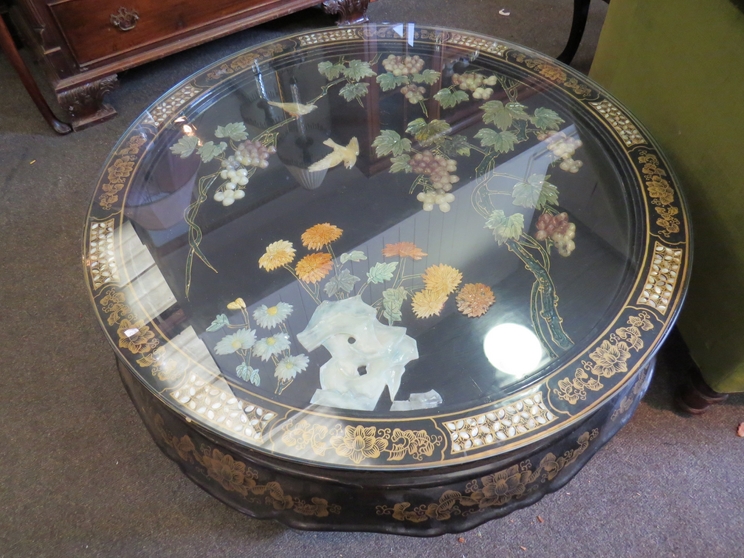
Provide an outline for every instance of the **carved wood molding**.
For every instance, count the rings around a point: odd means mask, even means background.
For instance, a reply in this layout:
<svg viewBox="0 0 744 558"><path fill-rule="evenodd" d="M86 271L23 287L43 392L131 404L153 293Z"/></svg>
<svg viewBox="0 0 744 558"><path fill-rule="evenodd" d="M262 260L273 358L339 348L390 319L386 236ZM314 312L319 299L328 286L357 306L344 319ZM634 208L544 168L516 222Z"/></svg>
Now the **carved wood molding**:
<svg viewBox="0 0 744 558"><path fill-rule="evenodd" d="M369 2L369 0L327 0L323 2L323 7L327 14L339 14L338 25L347 25L367 22L368 20L366 13Z"/></svg>
<svg viewBox="0 0 744 558"><path fill-rule="evenodd" d="M58 100L63 109L69 114L73 121L74 130L79 130L94 123L100 122L114 116L116 112L112 107L104 102L104 96L118 86L117 75L112 75L86 83L80 86L56 93Z"/></svg>

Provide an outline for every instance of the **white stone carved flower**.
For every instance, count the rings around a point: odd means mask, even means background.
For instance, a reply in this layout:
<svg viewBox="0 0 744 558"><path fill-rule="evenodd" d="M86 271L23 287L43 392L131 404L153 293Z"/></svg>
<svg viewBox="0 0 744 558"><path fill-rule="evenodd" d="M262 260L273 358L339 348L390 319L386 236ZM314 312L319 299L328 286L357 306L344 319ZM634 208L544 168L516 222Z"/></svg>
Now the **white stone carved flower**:
<svg viewBox="0 0 744 558"><path fill-rule="evenodd" d="M303 354L295 356L290 356L283 359L277 364L275 371L275 376L281 381L286 381L295 378L297 374L305 370L309 363L309 358Z"/></svg>
<svg viewBox="0 0 744 558"><path fill-rule="evenodd" d="M284 321L292 312L293 308L291 304L280 302L275 305L270 307L262 305L253 311L253 316L259 326L266 329L270 329L275 327Z"/></svg>
<svg viewBox="0 0 744 558"><path fill-rule="evenodd" d="M220 355L226 355L234 353L239 350L248 350L253 346L256 340L255 331L246 328L242 328L233 334L227 335L218 342L215 347L215 352Z"/></svg>
<svg viewBox="0 0 744 558"><path fill-rule="evenodd" d="M290 340L288 335L284 333L278 333L269 337L258 340L255 344L252 349L253 354L264 361L268 361L272 356L277 355L290 348Z"/></svg>

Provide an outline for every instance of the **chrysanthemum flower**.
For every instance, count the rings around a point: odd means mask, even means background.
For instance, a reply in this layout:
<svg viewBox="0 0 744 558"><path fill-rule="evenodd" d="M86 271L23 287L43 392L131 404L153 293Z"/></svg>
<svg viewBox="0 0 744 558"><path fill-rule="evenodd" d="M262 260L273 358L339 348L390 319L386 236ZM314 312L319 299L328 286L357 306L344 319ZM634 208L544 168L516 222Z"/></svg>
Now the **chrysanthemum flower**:
<svg viewBox="0 0 744 558"><path fill-rule="evenodd" d="M272 329L284 321L292 312L293 308L291 304L280 302L275 305L270 307L262 305L255 309L253 313L253 316L259 326L265 329Z"/></svg>
<svg viewBox="0 0 744 558"><path fill-rule="evenodd" d="M458 310L465 315L469 317L478 317L484 315L495 301L495 297L491 288L484 284L480 283L470 283L464 285L458 294L456 298Z"/></svg>
<svg viewBox="0 0 744 558"><path fill-rule="evenodd" d="M273 356L281 353L290 348L290 343L289 336L284 333L278 333L266 338L258 340L253 347L252 351L254 355L260 358L264 361L268 361Z"/></svg>
<svg viewBox="0 0 744 558"><path fill-rule="evenodd" d="M428 255L428 254L424 252L412 242L398 242L400 243L386 244L383 250L383 257L409 257L415 260L419 260Z"/></svg>
<svg viewBox="0 0 744 558"><path fill-rule="evenodd" d="M275 369L275 376L281 381L286 381L294 378L299 373L305 370L309 363L309 358L303 354L295 356L290 356L283 359L278 363Z"/></svg>
<svg viewBox="0 0 744 558"><path fill-rule="evenodd" d="M412 309L417 318L426 318L440 314L447 299L447 295L440 292L424 289L413 295L412 302Z"/></svg>
<svg viewBox="0 0 744 558"><path fill-rule="evenodd" d="M295 252L292 243L284 240L279 240L268 245L265 254L260 257L259 262L259 267L263 268L269 271L290 263L294 260Z"/></svg>
<svg viewBox="0 0 744 558"><path fill-rule="evenodd" d="M225 336L215 345L215 352L220 355L226 355L234 353L239 350L246 350L251 348L254 344L256 339L254 330L244 328L237 331L236 333Z"/></svg>
<svg viewBox="0 0 744 558"><path fill-rule="evenodd" d="M306 283L315 283L321 280L332 270L333 266L330 254L323 252L318 252L307 255L297 263L295 270L299 278Z"/></svg>
<svg viewBox="0 0 744 558"><path fill-rule="evenodd" d="M342 234L343 230L334 225L327 223L315 225L306 230L301 236L302 243L306 247L313 250L319 250L338 239Z"/></svg>
<svg viewBox="0 0 744 558"><path fill-rule="evenodd" d="M454 267L444 264L429 266L422 276L426 289L444 295L449 295L455 290L462 280L462 274Z"/></svg>

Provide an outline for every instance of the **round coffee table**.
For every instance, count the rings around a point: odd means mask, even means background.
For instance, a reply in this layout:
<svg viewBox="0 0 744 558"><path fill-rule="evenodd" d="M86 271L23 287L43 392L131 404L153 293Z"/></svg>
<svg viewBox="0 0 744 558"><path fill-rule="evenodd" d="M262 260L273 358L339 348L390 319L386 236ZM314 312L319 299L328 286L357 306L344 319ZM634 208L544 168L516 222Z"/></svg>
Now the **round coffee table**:
<svg viewBox="0 0 744 558"><path fill-rule="evenodd" d="M585 77L540 54L500 40L459 31L406 25L356 26L295 35L240 52L201 71L167 93L135 122L110 155L91 205L85 236L86 277L98 317L115 350L123 382L157 444L194 482L224 502L252 516L306 529L375 531L419 535L460 531L527 505L563 485L628 420L650 380L654 356L678 313L689 275L691 246L685 205L669 167L648 133L614 100Z"/></svg>

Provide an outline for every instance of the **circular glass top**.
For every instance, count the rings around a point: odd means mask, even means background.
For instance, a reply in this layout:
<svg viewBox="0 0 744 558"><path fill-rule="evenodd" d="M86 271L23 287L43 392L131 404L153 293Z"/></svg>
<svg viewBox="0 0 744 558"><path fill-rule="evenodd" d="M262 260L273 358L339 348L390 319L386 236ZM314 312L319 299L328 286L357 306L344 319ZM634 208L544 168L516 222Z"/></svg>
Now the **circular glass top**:
<svg viewBox="0 0 744 558"><path fill-rule="evenodd" d="M686 213L667 165L645 130L626 111L585 77L535 52L492 38L408 24L341 28L293 36L238 53L202 71L170 91L137 120L110 155L92 203L86 231L85 265L96 309L120 359L171 408L208 429L254 449L291 460L347 468L435 467L483 458L524 445L575 422L618 391L661 341L681 302L688 272L689 244Z"/></svg>

